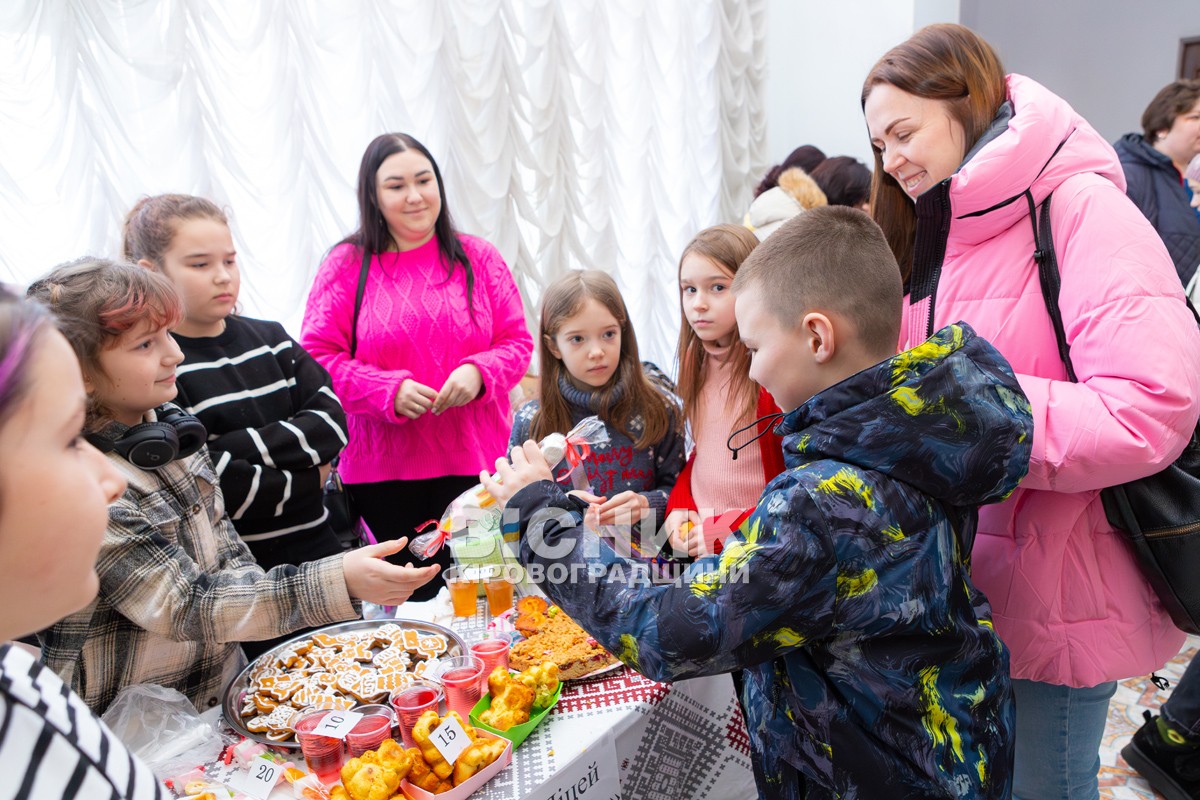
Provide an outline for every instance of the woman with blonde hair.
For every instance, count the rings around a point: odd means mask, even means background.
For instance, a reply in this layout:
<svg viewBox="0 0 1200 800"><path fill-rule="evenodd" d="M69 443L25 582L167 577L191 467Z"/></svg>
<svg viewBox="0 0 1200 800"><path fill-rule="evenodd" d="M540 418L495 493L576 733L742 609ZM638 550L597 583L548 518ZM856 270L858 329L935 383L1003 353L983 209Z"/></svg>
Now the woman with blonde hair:
<svg viewBox="0 0 1200 800"><path fill-rule="evenodd" d="M1114 153L1101 136L1062 99L1026 76L1006 75L991 45L962 25L933 25L884 54L865 79L861 98L875 160L871 207L900 265L907 293L900 347L910 348L950 321L965 320L1007 357L1032 405L1035 423L1029 474L1006 502L980 509L971 575L990 600L996 630L1010 649L1017 708L1014 796L1025 798L1098 798L1098 750L1115 681L1161 668L1184 641L1143 575L1123 534L1108 524L1099 490L1157 472L1181 454L1200 416L1200 331L1183 301L1182 287L1155 231L1124 195L1125 179ZM1060 310L1078 383L1068 379L1039 283L1034 231L1041 207L1047 204L1061 278Z"/></svg>

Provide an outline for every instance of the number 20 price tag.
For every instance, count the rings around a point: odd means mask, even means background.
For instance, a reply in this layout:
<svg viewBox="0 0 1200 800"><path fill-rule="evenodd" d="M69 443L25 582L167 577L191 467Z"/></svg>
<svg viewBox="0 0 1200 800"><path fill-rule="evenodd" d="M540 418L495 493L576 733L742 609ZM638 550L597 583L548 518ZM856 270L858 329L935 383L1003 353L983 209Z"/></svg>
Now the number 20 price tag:
<svg viewBox="0 0 1200 800"><path fill-rule="evenodd" d="M282 774L283 767L266 756L261 756L251 761L246 770L237 772L230 780L230 784L239 791L257 800L266 800L272 791Z"/></svg>
<svg viewBox="0 0 1200 800"><path fill-rule="evenodd" d="M454 717L447 717L440 725L432 730L430 734L430 739L434 746L449 764L453 765L463 750L470 745L471 741L461 724Z"/></svg>

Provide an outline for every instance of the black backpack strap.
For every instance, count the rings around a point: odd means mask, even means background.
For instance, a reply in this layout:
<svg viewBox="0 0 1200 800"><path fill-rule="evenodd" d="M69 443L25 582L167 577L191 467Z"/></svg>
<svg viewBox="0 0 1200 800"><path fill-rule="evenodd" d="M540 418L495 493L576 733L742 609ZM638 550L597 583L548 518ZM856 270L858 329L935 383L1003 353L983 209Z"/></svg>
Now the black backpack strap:
<svg viewBox="0 0 1200 800"><path fill-rule="evenodd" d="M1036 213L1035 204L1030 190L1026 190L1025 194L1029 207L1031 224L1033 228L1035 244L1034 258L1039 267L1039 277L1043 296L1055 335L1060 357L1072 382L1078 382L1070 356L1059 305L1061 279L1053 239L1050 215L1052 193L1046 196L1041 207L1040 214Z"/></svg>
<svg viewBox="0 0 1200 800"><path fill-rule="evenodd" d="M365 291L365 286L369 270L371 255L364 246L355 300L352 326L350 354L352 358L356 356L357 344L357 328L361 305Z"/></svg>

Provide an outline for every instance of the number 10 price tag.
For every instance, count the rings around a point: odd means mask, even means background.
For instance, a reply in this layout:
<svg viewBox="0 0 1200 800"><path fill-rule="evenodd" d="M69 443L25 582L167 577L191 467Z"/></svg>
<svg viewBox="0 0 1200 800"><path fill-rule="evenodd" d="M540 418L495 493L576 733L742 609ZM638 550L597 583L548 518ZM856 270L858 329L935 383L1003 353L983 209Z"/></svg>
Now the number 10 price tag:
<svg viewBox="0 0 1200 800"><path fill-rule="evenodd" d="M317 725L311 733L337 739L343 739L357 724L363 715L353 711L330 711Z"/></svg>
<svg viewBox="0 0 1200 800"><path fill-rule="evenodd" d="M454 765L462 751L470 745L471 741L461 724L453 717L448 716L440 725L432 730L430 734L430 740L438 751L449 764Z"/></svg>
<svg viewBox="0 0 1200 800"><path fill-rule="evenodd" d="M283 767L266 756L261 756L251 761L246 770L236 772L230 780L230 784L239 791L257 800L266 800L272 791L282 774Z"/></svg>

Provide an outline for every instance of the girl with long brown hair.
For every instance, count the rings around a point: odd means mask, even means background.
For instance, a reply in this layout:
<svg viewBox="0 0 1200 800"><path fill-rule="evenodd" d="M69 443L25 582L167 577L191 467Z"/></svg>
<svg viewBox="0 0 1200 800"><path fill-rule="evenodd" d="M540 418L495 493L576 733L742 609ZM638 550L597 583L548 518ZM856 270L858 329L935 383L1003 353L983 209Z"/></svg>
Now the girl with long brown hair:
<svg viewBox="0 0 1200 800"><path fill-rule="evenodd" d="M656 529L665 512L668 497L685 460L685 434L675 402L646 377L639 359L637 341L626 306L615 281L602 271L572 271L550 285L542 298L539 331L540 396L523 405L515 417L509 447L516 447L529 438L540 440L552 432L565 433L586 416L597 415L605 422L611 442L596 446L581 460L588 490L581 495L590 502L596 523L631 529L634 547L641 548L640 538L631 527L642 521Z"/></svg>
<svg viewBox="0 0 1200 800"><path fill-rule="evenodd" d="M739 338L730 286L741 264L759 243L756 235L743 226L724 224L702 230L684 249L679 266L681 323L678 350L679 373L678 390L695 447L669 498L666 528L675 549L692 557L711 551L752 511L766 483L783 469L781 439L770 432L766 419L757 427L763 435L741 449L735 461L727 444L733 432L779 410L768 393L749 377L750 353Z"/></svg>

